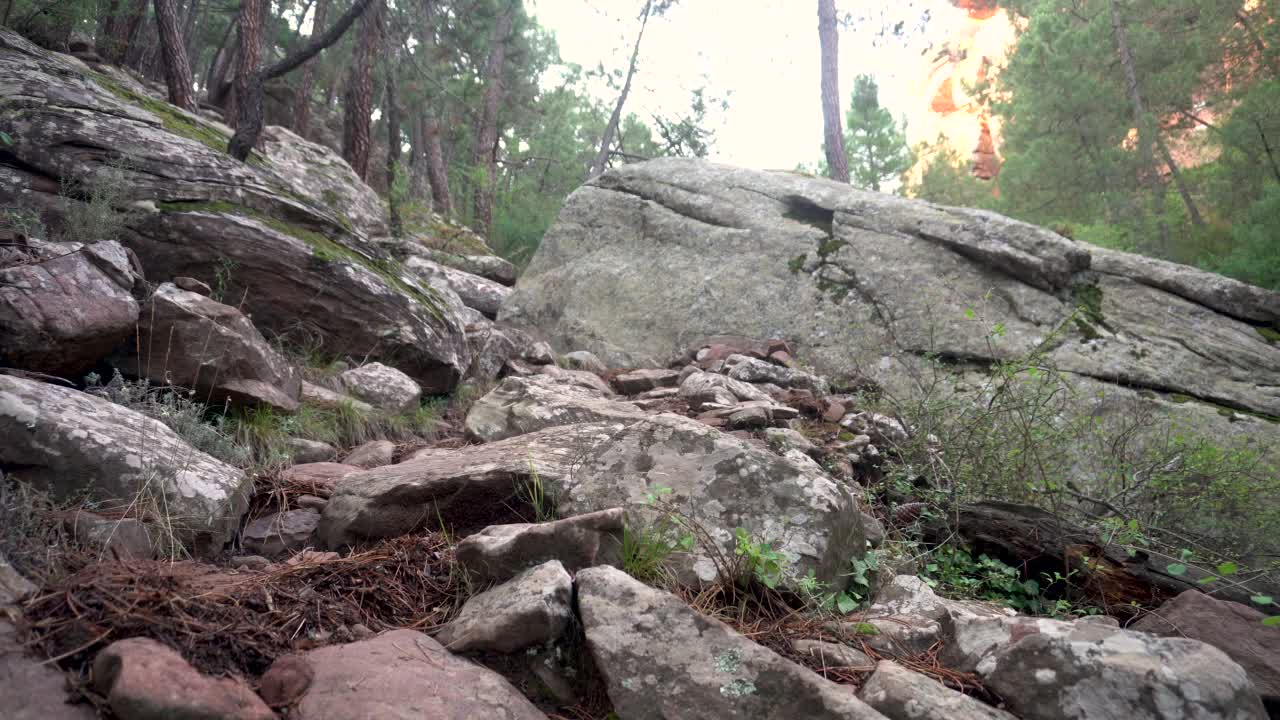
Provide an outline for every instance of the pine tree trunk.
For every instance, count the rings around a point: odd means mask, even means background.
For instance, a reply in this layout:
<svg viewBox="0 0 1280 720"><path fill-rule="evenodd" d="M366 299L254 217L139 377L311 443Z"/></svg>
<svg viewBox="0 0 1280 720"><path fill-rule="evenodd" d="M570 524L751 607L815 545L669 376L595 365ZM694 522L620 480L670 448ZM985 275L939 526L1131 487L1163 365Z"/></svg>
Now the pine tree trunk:
<svg viewBox="0 0 1280 720"><path fill-rule="evenodd" d="M403 236L403 226L400 213L401 196L397 186L397 179L402 143L400 121L400 112L396 78L398 68L396 62L388 62L386 66L386 85L384 109L387 131L387 141L386 178L390 225L393 236Z"/></svg>
<svg viewBox="0 0 1280 720"><path fill-rule="evenodd" d="M227 102L226 91L227 83L226 79L233 62L235 51L234 47L230 42L231 38L237 34L238 17L234 17L228 23L220 44L210 62L209 68L205 76L206 90L206 99L210 104L224 109L225 115ZM231 122L230 116L226 115L227 123Z"/></svg>
<svg viewBox="0 0 1280 720"><path fill-rule="evenodd" d="M127 7L123 14L116 12L108 19L103 37L99 39L97 46L100 54L108 64L123 65L130 52L130 46L146 16L148 0L129 0Z"/></svg>
<svg viewBox="0 0 1280 720"><path fill-rule="evenodd" d="M233 93L235 100L236 112L227 118L236 129L247 122L251 123L255 121L252 98L261 90L261 80L256 77L261 61L262 33L262 15L261 6L264 0L241 0L239 19L237 62ZM262 110L258 103L256 120L260 125Z"/></svg>
<svg viewBox="0 0 1280 720"><path fill-rule="evenodd" d="M197 108L194 93L189 63L179 27L173 0L154 0L154 6L165 71L164 72L170 103L193 113Z"/></svg>
<svg viewBox="0 0 1280 720"><path fill-rule="evenodd" d="M587 172L587 180L604 172L607 166L615 136L620 125L623 107L628 96L637 67L642 38L653 6L653 0L647 0L641 16L641 25L637 35L624 84L602 135L600 147Z"/></svg>
<svg viewBox="0 0 1280 720"><path fill-rule="evenodd" d="M409 123L410 146L409 197L417 201L430 200L430 183L427 172L426 151L426 140L423 114L424 109L420 108L415 116Z"/></svg>
<svg viewBox="0 0 1280 720"><path fill-rule="evenodd" d="M1162 248L1169 249L1170 245L1169 229L1164 218L1164 189L1157 172L1152 146L1152 137L1155 129L1147 113L1140 90L1134 62L1116 0L1108 0L1111 23L1123 72L1125 76L1127 94L1133 107L1133 115L1138 134L1138 144L1141 167L1140 174L1144 176L1151 193L1151 211L1156 219Z"/></svg>
<svg viewBox="0 0 1280 720"><path fill-rule="evenodd" d="M376 7L362 17L360 23L360 35L353 64L347 79L344 106L343 156L362 180L367 178L370 147L370 137L373 94L373 67L381 42L383 17L382 1L378 0Z"/></svg>
<svg viewBox="0 0 1280 720"><path fill-rule="evenodd" d="M476 185L473 189L473 210L478 232L487 240L490 236L492 224L492 214L495 192L499 110L504 96L503 77L506 61L506 46L514 25L516 2L509 2L497 18L490 41L490 52L485 71L485 88L483 96L481 114L477 130L472 162L477 171Z"/></svg>
<svg viewBox="0 0 1280 720"><path fill-rule="evenodd" d="M414 180L417 197L425 197L425 190L429 188L433 210L447 217L453 214L453 203L449 184L446 159L440 137L439 121L431 104L432 98L426 97L420 103L418 116L414 124L415 145L414 168ZM437 0L423 0L421 9L420 44L419 54L429 63L435 48L435 24Z"/></svg>
<svg viewBox="0 0 1280 720"><path fill-rule="evenodd" d="M844 142L841 118L838 75L838 35L835 0L819 0L818 5L820 50L821 54L821 92L824 123L824 149L830 177L841 182L848 183L850 176Z"/></svg>
<svg viewBox="0 0 1280 720"><path fill-rule="evenodd" d="M306 137L309 130L311 115L312 97L318 60L311 60L304 65L298 87L293 114L293 129L299 136ZM314 36L325 26L330 0L316 0L312 34Z"/></svg>
<svg viewBox="0 0 1280 720"><path fill-rule="evenodd" d="M195 31L198 24L202 25L204 18L207 14L207 6L201 4L201 0L191 0L185 7L182 22L182 41L190 67L192 58L199 59L200 52L196 46L197 36Z"/></svg>

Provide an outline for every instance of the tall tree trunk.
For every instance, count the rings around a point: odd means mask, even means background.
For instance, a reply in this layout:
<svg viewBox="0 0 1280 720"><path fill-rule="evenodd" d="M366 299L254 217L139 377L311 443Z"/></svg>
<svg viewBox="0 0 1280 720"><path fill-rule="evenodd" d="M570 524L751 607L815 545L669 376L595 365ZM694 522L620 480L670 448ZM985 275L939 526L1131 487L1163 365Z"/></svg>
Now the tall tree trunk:
<svg viewBox="0 0 1280 720"><path fill-rule="evenodd" d="M439 121L430 96L421 99L413 133L415 140L414 170L415 196L425 198L425 190L429 187L433 211L448 217L453 214L453 202L448 179L447 164L440 136ZM419 31L419 56L426 59L428 69L435 49L436 21L438 0L423 0L420 16L422 20Z"/></svg>
<svg viewBox="0 0 1280 720"><path fill-rule="evenodd" d="M1140 173L1144 176L1151 193L1151 211L1156 219L1162 248L1168 250L1170 246L1169 230L1164 217L1164 189L1158 173L1152 149L1152 136L1156 129L1147 113L1139 86L1134 62L1116 0L1108 0L1112 28L1125 77L1127 93L1133 108L1133 115L1138 134L1138 144L1141 167Z"/></svg>
<svg viewBox="0 0 1280 720"><path fill-rule="evenodd" d="M491 232L493 203L495 192L499 110L504 96L503 78L506 61L507 43L513 29L517 1L507 3L496 19L490 42L490 51L485 71L485 87L471 164L478 170L473 195L474 216L478 232L488 240Z"/></svg>
<svg viewBox="0 0 1280 720"><path fill-rule="evenodd" d="M245 79L243 96L238 110L236 130L228 145L228 153L243 162L256 144L263 125L264 84L269 80L280 77L296 69L339 39L346 31L372 4L372 0L355 0L351 7L326 31L310 40L303 48L266 68L249 74ZM258 0L245 0L251 3Z"/></svg>
<svg viewBox="0 0 1280 720"><path fill-rule="evenodd" d="M384 107L384 116L386 121L388 146L386 164L386 178L390 225L393 236L400 237L403 233L403 226L400 212L401 192L397 185L402 142L400 118L401 114L397 89L396 75L398 71L397 63L391 61L386 64L386 83Z"/></svg>
<svg viewBox="0 0 1280 720"><path fill-rule="evenodd" d="M426 109L420 106L415 117L411 118L409 126L410 148L409 196L415 200L430 200L430 182L427 171L426 152L426 137L423 114Z"/></svg>
<svg viewBox="0 0 1280 720"><path fill-rule="evenodd" d="M381 42L383 18L383 0L378 0L375 8L361 18L360 31L354 61L347 79L344 100L343 156L362 180L367 178L370 147L370 136L373 95L373 67Z"/></svg>
<svg viewBox="0 0 1280 720"><path fill-rule="evenodd" d="M147 0L128 0L127 9L122 13L115 13L107 21L103 36L97 43L98 52L108 64L120 65L124 63L130 51L130 46L145 16L148 4Z"/></svg>
<svg viewBox="0 0 1280 720"><path fill-rule="evenodd" d="M310 127L312 97L318 61L306 63L303 67L298 87L293 114L293 129L299 136L306 137ZM325 25L330 0L316 0L315 9L315 15L312 25L313 38Z"/></svg>
<svg viewBox="0 0 1280 720"><path fill-rule="evenodd" d="M597 176L606 169L614 139L620 125L623 107L628 96L637 67L642 38L652 11L653 0L647 0L641 15L641 25L634 44L625 81L602 136L599 150L587 170L587 179Z"/></svg>
<svg viewBox="0 0 1280 720"><path fill-rule="evenodd" d="M189 63L179 27L173 0L154 0L155 13L165 69L165 77L170 102L179 107L193 112L197 109Z"/></svg>
<svg viewBox="0 0 1280 720"><path fill-rule="evenodd" d="M199 54L196 47L197 36L195 31L198 24L202 24L207 11L207 6L203 5L200 0L190 0L185 7L181 23L181 31L182 42L190 65L192 58L199 59Z"/></svg>
<svg viewBox="0 0 1280 720"><path fill-rule="evenodd" d="M227 118L237 130L243 125L256 122L260 125L262 121L260 104L256 109L256 119L252 97L261 81L258 77L258 71L261 60L262 11L261 6L264 0L241 0L239 19L237 63L234 85L236 113ZM244 158L248 155L247 149Z"/></svg>
<svg viewBox="0 0 1280 720"><path fill-rule="evenodd" d="M841 182L849 183L850 176L844 142L840 108L838 73L838 33L836 11L834 0L819 0L818 5L820 53L821 57L821 97L824 125L824 149L830 177Z"/></svg>
<svg viewBox="0 0 1280 720"><path fill-rule="evenodd" d="M211 59L209 68L205 75L206 93L206 99L212 105L224 108L225 113L226 99L224 95L227 83L226 79L233 62L235 50L230 40L237 31L238 16L232 18L228 23L220 44ZM227 116L227 122L232 120Z"/></svg>

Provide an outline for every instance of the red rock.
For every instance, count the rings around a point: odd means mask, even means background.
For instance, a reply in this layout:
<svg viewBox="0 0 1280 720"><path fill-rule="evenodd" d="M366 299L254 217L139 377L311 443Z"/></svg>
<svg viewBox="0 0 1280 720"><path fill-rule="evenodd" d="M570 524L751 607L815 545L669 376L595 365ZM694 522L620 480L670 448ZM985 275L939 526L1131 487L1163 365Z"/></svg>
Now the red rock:
<svg viewBox="0 0 1280 720"><path fill-rule="evenodd" d="M836 423L840 421L846 413L846 408L843 403L836 401L830 401L823 413L823 419L828 422Z"/></svg>
<svg viewBox="0 0 1280 720"><path fill-rule="evenodd" d="M241 682L228 678L210 678L193 669L178 653L151 639L139 637L118 641L101 651L95 659L92 678L95 691L105 696L115 716L121 720L205 720L216 718L223 720L270 720L276 717L263 701Z"/></svg>

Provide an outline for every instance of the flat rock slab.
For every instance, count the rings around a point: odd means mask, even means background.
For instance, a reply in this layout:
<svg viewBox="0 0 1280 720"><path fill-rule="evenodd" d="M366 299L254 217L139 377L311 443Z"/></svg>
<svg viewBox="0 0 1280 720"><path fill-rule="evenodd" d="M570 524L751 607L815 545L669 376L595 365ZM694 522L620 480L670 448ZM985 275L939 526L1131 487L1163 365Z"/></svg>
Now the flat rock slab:
<svg viewBox="0 0 1280 720"><path fill-rule="evenodd" d="M1219 600L1198 590L1187 590L1139 620L1128 629L1165 636L1191 638L1215 646L1244 668L1260 694L1269 702L1280 705L1280 627L1268 627L1261 624L1266 616L1257 609L1234 602Z"/></svg>
<svg viewBox="0 0 1280 720"><path fill-rule="evenodd" d="M664 720L668 718L747 718L767 720L811 719L867 720L884 717L858 699L852 690L829 681L737 633L718 621L701 615L674 596L640 583L618 569L601 567L581 571L577 577L579 608L591 654L606 681L615 712L623 720Z"/></svg>
<svg viewBox="0 0 1280 720"><path fill-rule="evenodd" d="M178 653L149 638L131 638L113 643L98 654L93 664L93 683L95 691L105 697L115 716L123 720L204 720L208 718L231 720L273 720L277 717L258 696L244 684L233 679L206 677L190 666Z"/></svg>
<svg viewBox="0 0 1280 720"><path fill-rule="evenodd" d="M247 552L271 558L278 558L303 549L310 545L315 530L319 523L320 514L314 510L298 509L271 514L254 520L245 527L242 536L242 544Z"/></svg>
<svg viewBox="0 0 1280 720"><path fill-rule="evenodd" d="M289 717L298 720L420 720L428 718L470 718L491 720L545 720L545 716L500 675L449 653L439 643L424 634L409 630L394 630L371 639L345 645L330 646L277 660L262 678L263 697L275 707L289 707Z"/></svg>
<svg viewBox="0 0 1280 720"><path fill-rule="evenodd" d="M455 555L459 564L479 579L501 582L524 570L551 560L559 561L570 573L597 565L616 565L620 563L626 512L621 508L613 508L551 522L515 524L490 526L463 539L456 548Z"/></svg>
<svg viewBox="0 0 1280 720"><path fill-rule="evenodd" d="M618 375L613 379L613 383L622 394L633 395L660 388L668 388L677 386L680 375L679 370L657 369L639 369Z"/></svg>
<svg viewBox="0 0 1280 720"><path fill-rule="evenodd" d="M217 405L227 402L243 405L265 405L291 414L298 409L301 392L301 377L295 368L275 350L240 310L195 292L184 290L171 283L164 283L153 292L143 309L138 327L138 342L129 346L123 365L127 374L145 377L160 385L172 384L193 390L206 404Z"/></svg>
<svg viewBox="0 0 1280 720"><path fill-rule="evenodd" d="M326 499L348 476L363 471L358 466L332 462L315 462L295 465L281 472L281 480L305 489L308 493Z"/></svg>
<svg viewBox="0 0 1280 720"><path fill-rule="evenodd" d="M343 464L354 466L364 469L370 469L391 464L394 458L395 444L386 440L374 440L363 444L352 450L347 456L342 459Z"/></svg>
<svg viewBox="0 0 1280 720"><path fill-rule="evenodd" d="M514 505L534 475L561 518L621 507L630 509L640 527L654 520L650 495L665 487L664 498L701 525L720 552L732 555L739 526L760 542L771 542L783 557L784 581L789 585L812 569L820 581L840 584L848 558L859 557L866 547L859 513L854 501L823 473L790 462L753 443L724 434L685 417L664 414L629 423L594 423L559 426L482 445L421 453L410 461L348 476L327 504L318 534L327 548L338 548L363 540L396 536L438 519L455 526ZM719 573L710 550L695 547L690 553L672 555L671 566L691 583L714 581Z"/></svg>
<svg viewBox="0 0 1280 720"><path fill-rule="evenodd" d="M552 560L520 573L504 583L469 598L456 616L437 634L436 639L452 652L491 652L509 653L557 640L569 625L573 617L572 601L573 579L558 561Z"/></svg>
<svg viewBox="0 0 1280 720"><path fill-rule="evenodd" d="M1014 715L983 703L973 698L951 689L939 682L922 674L911 671L891 661L881 661L858 693L862 699L891 720L1019 720Z"/></svg>
<svg viewBox="0 0 1280 720"><path fill-rule="evenodd" d="M468 412L465 425L468 436L484 442L491 442L555 426L593 422L638 419L646 414L633 405L608 398L601 392L551 376L508 377L495 389L477 401Z"/></svg>
<svg viewBox="0 0 1280 720"><path fill-rule="evenodd" d="M155 503L164 507L178 537L193 550L217 550L234 535L247 505L253 482L244 473L191 447L165 425L130 409L95 396L67 388L8 376L0 376L0 464L21 468L14 475L61 498L76 497L87 491L91 498L102 501Z"/></svg>

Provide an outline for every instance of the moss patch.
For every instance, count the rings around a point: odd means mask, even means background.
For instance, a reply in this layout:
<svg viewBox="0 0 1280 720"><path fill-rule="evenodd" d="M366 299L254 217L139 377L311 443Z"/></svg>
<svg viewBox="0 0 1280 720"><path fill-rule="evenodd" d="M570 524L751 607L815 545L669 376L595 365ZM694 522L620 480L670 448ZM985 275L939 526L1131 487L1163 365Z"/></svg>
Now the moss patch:
<svg viewBox="0 0 1280 720"><path fill-rule="evenodd" d="M1264 340L1270 344L1275 344L1280 343L1280 331L1270 327L1258 327L1254 329Z"/></svg>
<svg viewBox="0 0 1280 720"><path fill-rule="evenodd" d="M1097 285L1081 285L1074 288L1074 298L1076 305L1090 322L1105 327L1105 321L1103 313L1103 290Z"/></svg>
<svg viewBox="0 0 1280 720"><path fill-rule="evenodd" d="M197 202L182 201L160 203L160 208L167 212L204 212L252 218L277 232L300 240L311 248L314 260L324 263L347 262L364 268L378 275L392 288L422 304L438 320L443 321L442 302L432 288L421 289L407 283L399 276L397 264L391 261L384 261L367 257L334 241L321 233L292 222L270 216L245 206L219 201Z"/></svg>
<svg viewBox="0 0 1280 720"><path fill-rule="evenodd" d="M181 137L198 142L211 149L226 154L230 137L211 126L194 121L175 106L132 90L100 73L90 73L91 79L118 98L157 116L166 130ZM252 151L248 159L248 164L260 166L264 165L263 157Z"/></svg>

